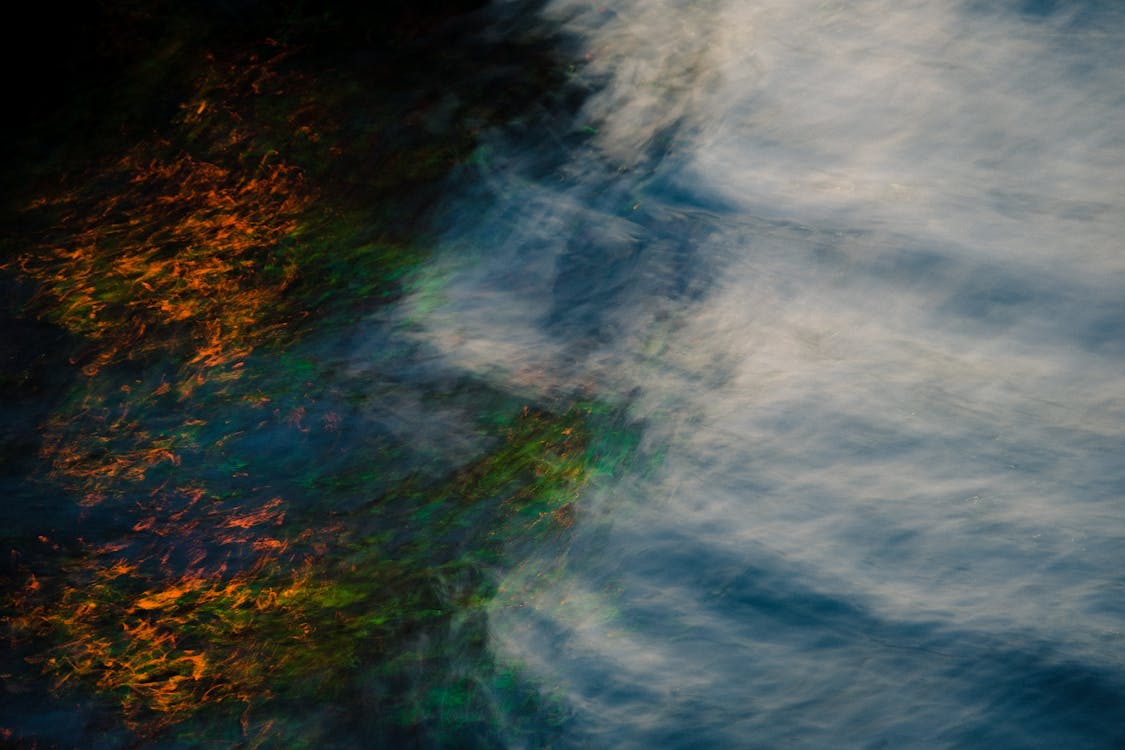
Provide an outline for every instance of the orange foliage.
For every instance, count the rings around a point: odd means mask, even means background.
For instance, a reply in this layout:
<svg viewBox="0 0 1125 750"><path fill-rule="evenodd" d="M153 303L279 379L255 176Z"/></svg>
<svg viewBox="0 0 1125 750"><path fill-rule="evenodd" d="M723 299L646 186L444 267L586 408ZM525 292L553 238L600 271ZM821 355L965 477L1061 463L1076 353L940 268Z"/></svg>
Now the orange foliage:
<svg viewBox="0 0 1125 750"><path fill-rule="evenodd" d="M171 157L156 155L168 147L160 143L158 148L139 147L92 181L122 186L117 191L92 196L82 187L46 203L64 213L63 225L55 229L61 237L20 256L20 269L42 283L41 295L51 301L49 316L65 327L94 341L97 350L86 371L90 375L106 364L147 351L169 348L179 332L193 348L190 363L210 367L239 360L279 324L263 325L265 318L283 304L282 294L296 270L291 267L266 276L261 268L278 242L298 228L299 216L312 204L312 195L299 170L267 158L243 173L181 153Z"/></svg>
<svg viewBox="0 0 1125 750"><path fill-rule="evenodd" d="M285 255L283 244L298 230L318 197L303 172L263 145L283 129L302 142L308 139L320 114L312 105L281 96L304 81L297 72L277 72L288 52L274 43L264 59L256 55L226 64L210 59L166 138L139 144L119 158L69 180L69 186L32 202L27 210L50 224L36 241L28 244L11 265L38 283L37 301L45 317L87 340L87 349L73 360L90 379L90 393L72 410L56 413L44 426L43 456L63 483L83 497L79 504L89 508L128 485L144 481L155 466L178 466L184 451L197 448L193 436L202 421L187 419L182 428L151 429L144 424L145 407L166 392L189 398L204 383L222 383L243 377L242 363L254 348L282 333L291 307L285 295L298 273L295 261ZM109 365L168 354L180 363L158 386L125 385L120 400L108 395L96 376Z"/></svg>

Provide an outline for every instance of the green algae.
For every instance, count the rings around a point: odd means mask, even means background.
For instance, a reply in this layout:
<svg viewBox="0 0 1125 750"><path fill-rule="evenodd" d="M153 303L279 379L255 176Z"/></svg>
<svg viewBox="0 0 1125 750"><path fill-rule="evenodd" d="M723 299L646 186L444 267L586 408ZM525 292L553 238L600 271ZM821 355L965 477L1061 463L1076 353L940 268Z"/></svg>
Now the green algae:
<svg viewBox="0 0 1125 750"><path fill-rule="evenodd" d="M172 576L112 554L75 558L51 593L54 604L28 594L18 631L56 642L37 656L62 687L78 679L119 700L125 717L138 733L172 731L188 737L210 723L229 723L249 715L268 722L290 702L319 705L375 700L356 683L410 684L407 694L387 693L380 698L379 716L397 717L385 731L448 732L479 721L491 693L492 670L484 648L484 614L495 594L492 576L526 545L560 539L575 520L582 491L631 451L624 445L610 461L597 447L591 417L601 407L579 403L559 413L525 409L499 422L492 448L434 485L408 480L367 506L319 528L304 525L309 514L294 523L278 514L260 519L275 544L250 568L227 574ZM497 678L509 690L514 678L510 672Z"/></svg>
<svg viewBox="0 0 1125 750"><path fill-rule="evenodd" d="M561 80L559 62L513 42L485 74L453 61L487 64L471 45L418 74L411 63L426 59L415 30L373 32L394 58L353 73L334 49L340 22L302 10L226 34L213 33L221 24L160 4L111 4L122 26L112 67L119 75L73 97L74 120L45 120L34 163L16 164L8 182L24 179L0 271L35 291L19 315L38 319L69 347L54 363L61 386L36 426L38 453L26 484L73 524L10 540L22 556L3 581L4 620L14 651L48 677L57 693L101 705L101 724L130 730L128 742L169 741L192 747L324 747L338 734L370 737L375 745L496 746L501 731L523 732L541 745L537 727L557 726L564 716L510 665L494 665L487 648L487 613L497 600L496 577L538 547L563 549L590 487L611 480L631 458L639 428L626 422L622 408L590 399L558 398L538 404L469 379L404 382L395 368L419 354L384 330L362 373L349 372L356 355L340 353L361 322L377 318L413 292L419 317L450 278L426 269L436 244L426 220L456 167L488 156L477 144L482 129L511 122L519 110ZM419 405L412 419L441 421L448 434L404 435L381 400L407 392ZM21 388L28 375L4 371L0 385ZM527 69L509 73L515 52L528 59ZM86 140L62 133L82 122ZM393 16L403 22L415 13L403 4Z"/></svg>

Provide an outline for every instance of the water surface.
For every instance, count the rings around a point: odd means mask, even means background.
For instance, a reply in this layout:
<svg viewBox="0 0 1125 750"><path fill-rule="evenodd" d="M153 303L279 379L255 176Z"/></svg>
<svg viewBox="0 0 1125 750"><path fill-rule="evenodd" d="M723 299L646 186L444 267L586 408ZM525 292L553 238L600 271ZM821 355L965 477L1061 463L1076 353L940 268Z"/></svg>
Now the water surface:
<svg viewBox="0 0 1125 750"><path fill-rule="evenodd" d="M445 308L427 321L426 336L459 365L524 382L528 370L581 378L630 398L664 462L591 500L612 526L591 523L570 573L523 608L493 616L493 647L526 660L575 712L564 746L663 747L1113 747L1123 739L1123 424L1122 324L1125 134L1121 127L1124 16L1113 4L752 3L637 3L603 6L556 2L547 11L585 39L585 75L601 85L580 114L594 135L546 178L523 177L541 155L518 150L482 170L490 190L451 218L458 240L489 248L480 261L456 273Z"/></svg>
<svg viewBox="0 0 1125 750"><path fill-rule="evenodd" d="M9 482L36 513L6 511L18 554L6 574L25 595L58 584L83 618L75 582L103 581L123 554L140 582L105 594L132 624L177 601L181 643L212 621L182 603L246 585L265 614L251 617L262 641L308 642L306 661L283 649L181 652L230 656L226 673L183 667L168 694L206 679L239 688L199 715L186 699L167 707L95 663L78 698L57 697L68 677L12 679L9 740L50 746L163 747L229 746L742 748L781 747L1113 748L1125 744L1125 297L1125 14L1112 2L579 2L448 7L422 25L406 14L394 35L401 59L356 40L356 53L286 51L266 73L205 84L166 131L229 171L220 175L171 160L218 195L253 195L257 209L234 211L246 244L211 226L210 245L249 264L235 295L200 264L214 308L172 282L161 288L195 312L165 320L141 290L88 302L134 313L108 328L49 312L21 317L21 357L38 337L78 356L39 360L20 377L46 384L14 401L29 438L7 440L21 463ZM96 263L55 276L22 267L71 307ZM192 220L142 236L165 250L215 210L174 192ZM104 206L122 177L111 169L74 204ZM97 220L83 230L104 244L145 224ZM238 178L247 163L268 165L271 182ZM395 64L431 66L399 88ZM297 95L256 104L273 80ZM138 319L169 333L171 343L137 332ZM205 114L222 95L231 102L227 120ZM85 565L57 563L52 539ZM238 667L257 653L275 674ZM299 685L315 672L328 676L314 694ZM243 632L221 620L215 640ZM153 145L146 165L171 157ZM42 654L21 641L17 657Z"/></svg>

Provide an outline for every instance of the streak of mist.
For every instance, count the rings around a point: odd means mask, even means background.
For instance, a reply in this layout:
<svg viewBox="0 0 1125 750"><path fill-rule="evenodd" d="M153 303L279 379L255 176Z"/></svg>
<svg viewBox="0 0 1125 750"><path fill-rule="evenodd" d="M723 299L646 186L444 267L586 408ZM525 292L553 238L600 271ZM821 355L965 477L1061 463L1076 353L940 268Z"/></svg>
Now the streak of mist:
<svg viewBox="0 0 1125 750"><path fill-rule="evenodd" d="M1099 3L765 2L622 2L603 5L557 0L546 15L584 40L576 76L594 91L573 132L543 132L535 147L495 137L465 180L476 186L448 215L451 255L428 271L445 282L439 296L419 292L406 306L417 336L450 364L538 394L589 387L627 399L665 461L652 474L625 476L590 499L565 571L523 607L493 613L494 650L532 670L572 713L574 746L653 747L951 747L1112 746L1125 736L1119 709L1125 693L1125 247L1125 10Z"/></svg>

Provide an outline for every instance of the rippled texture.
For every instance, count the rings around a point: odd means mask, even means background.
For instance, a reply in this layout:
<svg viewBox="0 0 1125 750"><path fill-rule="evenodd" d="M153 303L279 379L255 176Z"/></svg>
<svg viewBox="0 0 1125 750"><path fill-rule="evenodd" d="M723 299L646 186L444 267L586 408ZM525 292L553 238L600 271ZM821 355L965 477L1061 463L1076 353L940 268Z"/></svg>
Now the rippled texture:
<svg viewBox="0 0 1125 750"><path fill-rule="evenodd" d="M511 177L542 162L542 154L511 150L485 170L484 222L453 222L458 237L499 248L454 280L445 318L431 317L428 335L457 363L519 381L542 362L612 392L637 394L634 408L666 455L657 475L603 499L616 521L609 536L590 536L584 568L536 599L534 610L505 613L493 625L497 650L527 659L568 698L577 718L566 746L661 747L1115 747L1125 738L1122 644L1123 330L1125 140L1121 129L1125 19L1113 4L964 5L921 3L623 3L601 6L559 2L547 12L586 39L584 75L601 85L581 112L588 139L542 178Z"/></svg>
<svg viewBox="0 0 1125 750"><path fill-rule="evenodd" d="M1114 748L1125 744L1125 367L1125 51L1125 12L1105 2L554 2L396 6L385 28L376 16L271 15L252 3L233 10L244 35L192 44L218 48L212 57L154 57L116 96L172 79L174 106L150 106L131 140L107 135L92 160L43 147L55 162L31 166L5 259L5 282L23 298L3 384L17 426L5 434L6 484L22 504L3 511L12 558L5 569L4 741L30 746L219 747Z"/></svg>

